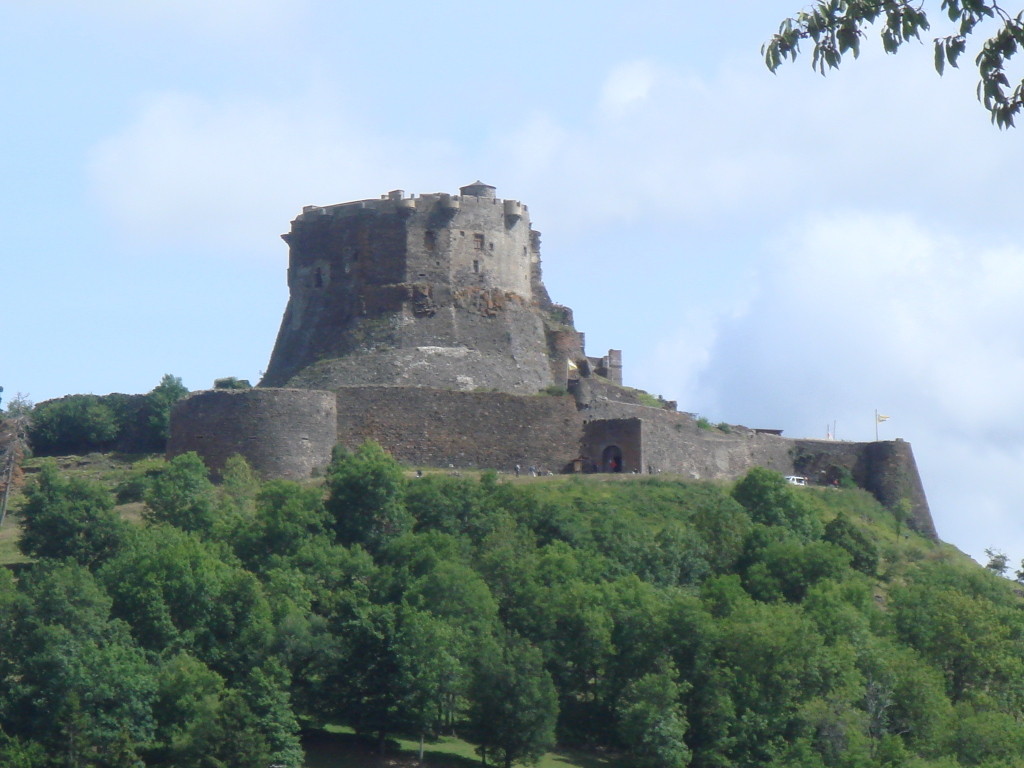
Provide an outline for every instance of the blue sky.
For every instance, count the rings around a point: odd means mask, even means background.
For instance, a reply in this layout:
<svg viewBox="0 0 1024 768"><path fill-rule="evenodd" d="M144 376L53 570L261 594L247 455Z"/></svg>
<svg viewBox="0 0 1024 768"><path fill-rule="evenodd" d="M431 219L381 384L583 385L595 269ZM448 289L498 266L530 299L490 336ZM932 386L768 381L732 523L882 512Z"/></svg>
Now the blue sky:
<svg viewBox="0 0 1024 768"><path fill-rule="evenodd" d="M146 392L168 371L196 390L225 375L257 380L267 362L286 299L286 247L279 237L303 206L369 198L398 187L412 193L450 191L479 178L530 206L551 298L573 308L591 354L624 349L626 382L679 401L680 408L720 421L784 429L789 436L822 436L833 421L842 439L873 439L875 408L891 416L879 436L912 441L941 536L976 557L996 546L1017 562L1024 556L1024 519L1018 469L1024 462L1024 251L1017 201L1024 167L1021 131L998 132L975 101L971 68L937 77L926 44L887 58L872 39L859 61L826 78L811 73L806 59L771 76L760 61L759 46L800 2L765 0L691 4L675 2L355 3L314 0L43 1L5 6L0 35L4 121L0 122L0 221L3 225L0 384L37 402L68 393Z"/></svg>

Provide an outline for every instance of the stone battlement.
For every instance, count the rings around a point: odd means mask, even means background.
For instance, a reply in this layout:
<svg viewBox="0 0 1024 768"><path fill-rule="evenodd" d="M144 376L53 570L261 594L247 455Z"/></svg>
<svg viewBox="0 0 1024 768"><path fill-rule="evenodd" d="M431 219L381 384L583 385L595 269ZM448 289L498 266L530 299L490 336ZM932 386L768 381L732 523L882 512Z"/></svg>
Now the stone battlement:
<svg viewBox="0 0 1024 768"><path fill-rule="evenodd" d="M321 216L341 216L358 215L359 211L370 210L380 213L406 214L416 211L433 211L440 208L449 212L462 209L463 205L476 206L484 213L488 213L486 206L490 206L490 213L503 215L513 220L506 223L513 224L528 213L528 206L516 200L496 198L493 194L493 187L484 186L492 190L492 195L474 195L466 191L476 187L472 186L462 188L463 194L455 195L444 193L425 193L418 196L414 194L406 197L404 190L397 190L381 195L379 199L369 199L322 206L311 205L305 206L296 220L306 221Z"/></svg>

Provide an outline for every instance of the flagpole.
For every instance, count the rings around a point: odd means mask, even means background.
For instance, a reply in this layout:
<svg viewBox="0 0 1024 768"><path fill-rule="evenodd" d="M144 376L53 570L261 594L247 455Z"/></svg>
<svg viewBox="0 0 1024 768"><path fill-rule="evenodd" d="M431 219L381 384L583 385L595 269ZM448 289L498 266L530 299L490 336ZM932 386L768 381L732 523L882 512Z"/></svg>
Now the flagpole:
<svg viewBox="0 0 1024 768"><path fill-rule="evenodd" d="M878 416L878 412L876 408L874 413L875 417L874 421L875 423L875 442L878 442L878 422L879 424Z"/></svg>

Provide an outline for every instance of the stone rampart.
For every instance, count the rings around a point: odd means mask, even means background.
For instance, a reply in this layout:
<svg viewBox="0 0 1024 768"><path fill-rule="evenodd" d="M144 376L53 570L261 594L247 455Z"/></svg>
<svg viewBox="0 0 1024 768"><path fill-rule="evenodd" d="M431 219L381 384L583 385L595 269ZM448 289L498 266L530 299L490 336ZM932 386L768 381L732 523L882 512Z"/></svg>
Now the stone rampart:
<svg viewBox="0 0 1024 768"><path fill-rule="evenodd" d="M327 464L337 437L336 397L332 392L268 388L243 390L214 390L198 392L177 403L172 411L171 432L166 454L171 457L190 451L196 451L216 475L221 471L229 457L236 454L244 456L258 473L265 477L296 479L306 478Z"/></svg>
<svg viewBox="0 0 1024 768"><path fill-rule="evenodd" d="M578 454L583 422L570 396L521 396L502 393L457 392L423 388L357 387L340 389L337 394L338 442L352 449L368 439L376 440L401 462L413 465L466 468L491 468L509 472L518 463L524 470L530 466L561 473Z"/></svg>
<svg viewBox="0 0 1024 768"><path fill-rule="evenodd" d="M602 417L586 423L581 453L606 472L609 446L614 445L623 450L623 471L676 474L692 479L731 480L740 477L756 465L786 474L804 476L813 484L826 485L838 482L845 470L857 485L870 492L886 507L895 510L904 499L910 504L908 524L924 536L937 537L927 500L910 444L902 440L866 443L797 439L762 433L740 426L730 427L727 432L714 427L702 429L691 415L617 401L595 400L591 411L602 412Z"/></svg>
<svg viewBox="0 0 1024 768"><path fill-rule="evenodd" d="M869 491L887 507L894 509L905 499L910 503L908 524L918 532L933 538L937 537L927 500L910 444L902 440L861 443L803 439L793 440L793 472L807 477L814 483L827 484L838 481L837 471L841 468L847 471L857 485Z"/></svg>

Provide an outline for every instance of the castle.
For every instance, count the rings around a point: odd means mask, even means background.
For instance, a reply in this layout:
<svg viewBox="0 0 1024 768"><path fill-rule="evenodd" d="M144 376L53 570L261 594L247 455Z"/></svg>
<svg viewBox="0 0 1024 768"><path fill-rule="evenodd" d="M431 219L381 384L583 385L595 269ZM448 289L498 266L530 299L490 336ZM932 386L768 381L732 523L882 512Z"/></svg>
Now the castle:
<svg viewBox="0 0 1024 768"><path fill-rule="evenodd" d="M857 443L783 438L778 432L737 427L713 428L667 402L622 385L622 353L615 349L600 357L588 356L570 309L553 303L542 282L539 233L532 229L526 204L497 198L494 187L478 182L461 188L459 196L441 193L407 196L399 189L378 198L323 207L306 206L283 237L289 247L289 299L268 368L257 389L201 391L178 403L172 414L169 456L196 450L216 472L233 453L245 456L256 470L269 477L306 478L326 465L336 442L353 448L368 438L378 441L402 463L423 466L512 470L515 466L558 472L670 473L696 479L734 479L756 465L830 484L846 474L890 507L905 498L912 505L911 524L924 535L936 535L910 445L904 441Z"/></svg>

